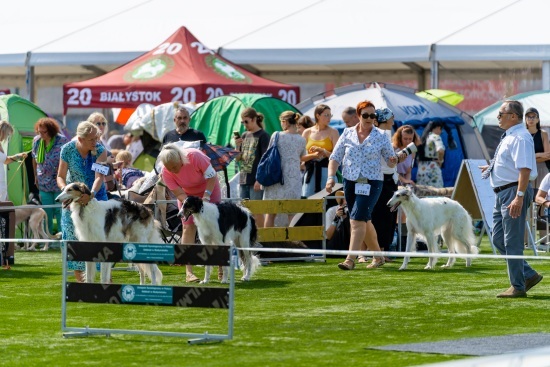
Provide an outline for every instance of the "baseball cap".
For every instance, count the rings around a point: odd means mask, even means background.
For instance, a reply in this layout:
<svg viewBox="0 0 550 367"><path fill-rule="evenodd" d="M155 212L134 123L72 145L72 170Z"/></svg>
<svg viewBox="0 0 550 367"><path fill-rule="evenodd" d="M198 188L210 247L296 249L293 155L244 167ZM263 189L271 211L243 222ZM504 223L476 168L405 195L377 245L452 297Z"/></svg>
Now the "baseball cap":
<svg viewBox="0 0 550 367"><path fill-rule="evenodd" d="M532 107L528 108L525 112L525 116L530 113L534 113L538 116L536 117L540 117L538 110L535 108Z"/></svg>

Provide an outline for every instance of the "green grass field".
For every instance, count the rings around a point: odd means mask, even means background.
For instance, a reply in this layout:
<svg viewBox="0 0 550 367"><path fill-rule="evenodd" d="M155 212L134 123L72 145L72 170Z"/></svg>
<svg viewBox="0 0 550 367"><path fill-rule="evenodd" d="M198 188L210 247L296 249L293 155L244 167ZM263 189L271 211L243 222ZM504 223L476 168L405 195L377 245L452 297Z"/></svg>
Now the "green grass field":
<svg viewBox="0 0 550 367"><path fill-rule="evenodd" d="M472 268L466 269L460 258L452 270L423 271L427 258L413 258L407 271L399 272L401 258L376 270L367 270L361 266L350 272L341 271L335 266L340 259L330 259L325 263L275 263L262 267L250 283L237 282L234 339L219 344L187 345L187 339L130 335L95 336L84 338L63 338L61 330L61 256L58 250L45 253L17 252L12 270L0 270L0 366L134 366L141 365L164 366L333 366L337 365L408 366L465 358L465 356L379 351L368 348L384 345L523 333L546 332L550 329L548 314L550 276L530 291L528 298L508 300L495 298L496 294L508 287L505 263L501 260L474 260ZM69 303L68 308L68 326L80 326L194 332L226 333L227 329L227 310L84 304ZM164 285L183 285L184 267L163 266ZM139 277L135 272L117 271L113 273L114 283L139 283ZM531 262L539 272L550 275L550 262L547 258ZM483 253L492 253L484 241ZM203 269L196 267L196 274L201 277Z"/></svg>

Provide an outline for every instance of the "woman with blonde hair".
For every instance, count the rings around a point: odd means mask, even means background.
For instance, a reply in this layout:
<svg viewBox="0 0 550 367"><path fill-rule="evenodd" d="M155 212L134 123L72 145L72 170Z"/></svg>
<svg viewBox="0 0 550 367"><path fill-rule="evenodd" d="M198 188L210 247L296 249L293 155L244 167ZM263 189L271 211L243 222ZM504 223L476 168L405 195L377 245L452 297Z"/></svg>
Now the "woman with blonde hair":
<svg viewBox="0 0 550 367"><path fill-rule="evenodd" d="M198 149L192 148L182 148L178 147L177 143L169 143L164 146L157 159L163 164L161 174L166 185L178 199L178 206L180 209L187 196L194 196L201 197L206 201L218 204L221 200L221 192L217 174L211 164L210 159L203 152ZM194 244L197 228L191 215L187 220L182 219L183 229L181 239L182 244ZM194 275L192 269L192 265L186 265L186 283L199 282L199 278Z"/></svg>
<svg viewBox="0 0 550 367"><path fill-rule="evenodd" d="M273 145L275 137L278 136L277 147L281 157L282 172L284 181L284 185L279 183L264 188L264 200L273 199L300 199L301 195L301 177L300 164L306 154L306 140L298 133L297 122L301 115L292 111L284 111L279 117L281 125L283 131L272 134L270 141L269 146ZM264 227L274 227L275 214L266 214ZM289 222L293 216L289 215Z"/></svg>
<svg viewBox="0 0 550 367"><path fill-rule="evenodd" d="M27 157L27 153L20 153L12 156L8 156L4 150L3 146L6 141L13 135L13 127L6 121L0 121L0 164L9 164L13 162L20 161ZM8 191L7 186L6 173L3 165L0 169L0 201L8 201Z"/></svg>
<svg viewBox="0 0 550 367"><path fill-rule="evenodd" d="M59 166L57 176L57 185L62 192L68 183L80 182L85 183L91 190L91 195L83 194L80 199L81 205L87 205L92 198L102 201L107 199L107 193L105 188L103 175L92 170L92 165L97 162L105 162L107 157L105 149L103 145L99 143L99 130L97 126L87 121L79 122L76 132L76 138L64 145L61 149ZM69 209L63 208L62 213L61 226L63 240L78 240L71 217ZM85 266L84 262L68 262L69 270L74 270L75 276L78 282L83 282Z"/></svg>

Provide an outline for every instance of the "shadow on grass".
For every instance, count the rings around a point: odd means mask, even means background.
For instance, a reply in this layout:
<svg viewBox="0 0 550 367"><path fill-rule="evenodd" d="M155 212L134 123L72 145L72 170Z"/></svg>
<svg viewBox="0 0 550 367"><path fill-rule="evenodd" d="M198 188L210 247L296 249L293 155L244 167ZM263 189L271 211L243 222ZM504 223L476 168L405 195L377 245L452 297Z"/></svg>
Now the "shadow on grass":
<svg viewBox="0 0 550 367"><path fill-rule="evenodd" d="M441 265L437 265L435 269L429 270L424 269L425 265L413 264L411 268L410 263L406 270L396 270L400 273L415 273L419 274L426 273L424 274L442 273L473 274L484 273L495 269L492 267L482 265L468 267L456 265L451 268L442 268ZM505 267L503 267L503 272L505 272Z"/></svg>
<svg viewBox="0 0 550 367"><path fill-rule="evenodd" d="M10 270L2 270L2 277L6 279L40 279L47 278L52 276L59 275L59 273L50 271L28 270L29 266L22 266L20 267L16 265L12 266ZM33 267L39 267L37 264Z"/></svg>
<svg viewBox="0 0 550 367"><path fill-rule="evenodd" d="M527 297L530 299L541 301L550 301L550 295L546 296L547 295L536 295L532 296L530 295Z"/></svg>
<svg viewBox="0 0 550 367"><path fill-rule="evenodd" d="M292 282L288 281L278 280L268 280L270 279L254 280L254 279L248 282L236 281L236 287L244 289L263 289L278 288L282 288L292 283Z"/></svg>

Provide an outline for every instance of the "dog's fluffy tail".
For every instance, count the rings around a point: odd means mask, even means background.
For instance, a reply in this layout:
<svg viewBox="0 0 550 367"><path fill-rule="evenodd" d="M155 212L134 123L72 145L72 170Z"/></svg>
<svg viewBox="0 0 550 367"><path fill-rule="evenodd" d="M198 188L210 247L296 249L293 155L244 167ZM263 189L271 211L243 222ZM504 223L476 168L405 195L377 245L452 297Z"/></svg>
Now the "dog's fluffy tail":
<svg viewBox="0 0 550 367"><path fill-rule="evenodd" d="M251 261L250 274L249 273L250 278L254 275L257 270L261 265L261 263L258 257L254 255L251 255L250 260ZM244 271L244 264L242 260L240 263L240 267L241 271Z"/></svg>

